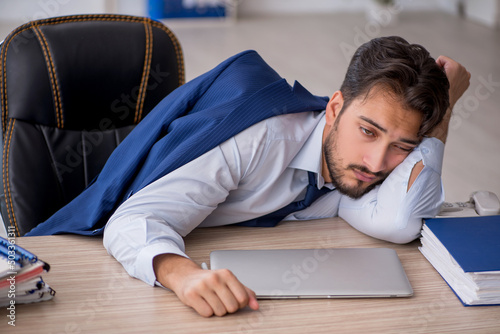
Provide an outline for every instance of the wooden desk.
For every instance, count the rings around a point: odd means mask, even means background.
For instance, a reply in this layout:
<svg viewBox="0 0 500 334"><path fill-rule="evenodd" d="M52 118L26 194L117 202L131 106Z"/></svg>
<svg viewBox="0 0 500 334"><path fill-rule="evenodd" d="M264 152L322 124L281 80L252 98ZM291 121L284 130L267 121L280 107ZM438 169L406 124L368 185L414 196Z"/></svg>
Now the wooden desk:
<svg viewBox="0 0 500 334"><path fill-rule="evenodd" d="M339 218L304 222L294 222L282 224L274 228L221 227L195 230L186 240L188 254L197 262L209 262L209 251L217 249L250 249L348 247L388 247L396 249L416 294L412 298L367 299L277 300L260 300L260 311L245 310L223 317L203 318L181 303L173 293L160 288L153 288L138 280L129 277L121 265L108 254L102 245L102 239L68 235L43 237L18 238L17 242L51 264L51 271L42 277L58 292L53 300L43 303L16 306L16 327L7 326L6 309L1 310L0 333L194 333L435 333L452 332L497 333L500 329L500 308L495 306L483 307L464 307L434 269L418 251L419 241L404 245L397 245L377 240L359 233Z"/></svg>

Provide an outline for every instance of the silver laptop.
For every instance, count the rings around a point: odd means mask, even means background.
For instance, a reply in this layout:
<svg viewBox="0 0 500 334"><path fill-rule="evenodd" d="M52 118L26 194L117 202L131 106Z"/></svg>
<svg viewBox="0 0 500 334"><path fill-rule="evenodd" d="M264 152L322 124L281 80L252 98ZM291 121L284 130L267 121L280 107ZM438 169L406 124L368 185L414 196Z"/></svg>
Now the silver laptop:
<svg viewBox="0 0 500 334"><path fill-rule="evenodd" d="M412 297L413 291L396 252L392 249L384 248L324 248L320 249L255 250L219 250L211 252L210 257L211 269L217 269L226 268L232 271L239 280L256 293L258 298L265 299L296 298L354 298L377 297Z"/></svg>

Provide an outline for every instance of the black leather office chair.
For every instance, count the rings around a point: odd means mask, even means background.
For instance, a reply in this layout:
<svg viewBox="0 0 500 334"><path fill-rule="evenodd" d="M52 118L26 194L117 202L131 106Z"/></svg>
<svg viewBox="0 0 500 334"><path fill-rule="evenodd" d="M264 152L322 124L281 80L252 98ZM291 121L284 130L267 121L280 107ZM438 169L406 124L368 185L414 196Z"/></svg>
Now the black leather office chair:
<svg viewBox="0 0 500 334"><path fill-rule="evenodd" d="M184 64L180 44L171 31L161 23L146 18L120 15L79 15L32 21L14 30L2 43L0 57L0 87L2 144L1 213L7 230L21 236L46 219L80 193L99 172L110 154L139 121L165 96L184 82Z"/></svg>

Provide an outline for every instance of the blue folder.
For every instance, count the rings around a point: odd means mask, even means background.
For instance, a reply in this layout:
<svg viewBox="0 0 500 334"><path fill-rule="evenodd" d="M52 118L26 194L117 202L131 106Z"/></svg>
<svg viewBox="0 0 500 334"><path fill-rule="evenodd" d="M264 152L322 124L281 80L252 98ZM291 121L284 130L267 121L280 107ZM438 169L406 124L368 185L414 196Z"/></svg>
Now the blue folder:
<svg viewBox="0 0 500 334"><path fill-rule="evenodd" d="M441 243L465 273L496 272L500 271L500 215L493 216L455 217L426 219L425 225ZM455 290L450 282L446 282L457 296L464 306L488 306L499 305L479 300L472 304L466 303ZM442 278L446 280L441 272Z"/></svg>
<svg viewBox="0 0 500 334"><path fill-rule="evenodd" d="M457 217L426 219L425 224L441 242L465 272L500 271L500 214L493 216Z"/></svg>

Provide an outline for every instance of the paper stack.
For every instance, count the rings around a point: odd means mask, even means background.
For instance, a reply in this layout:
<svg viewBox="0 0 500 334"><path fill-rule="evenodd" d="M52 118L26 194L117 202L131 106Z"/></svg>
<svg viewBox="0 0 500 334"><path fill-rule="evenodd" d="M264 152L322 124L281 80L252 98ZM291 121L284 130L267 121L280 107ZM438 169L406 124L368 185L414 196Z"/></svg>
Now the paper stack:
<svg viewBox="0 0 500 334"><path fill-rule="evenodd" d="M461 217L453 218L436 218L426 220L422 232L420 251L435 268L460 299L464 305L491 305L500 304L500 216L490 216Z"/></svg>

